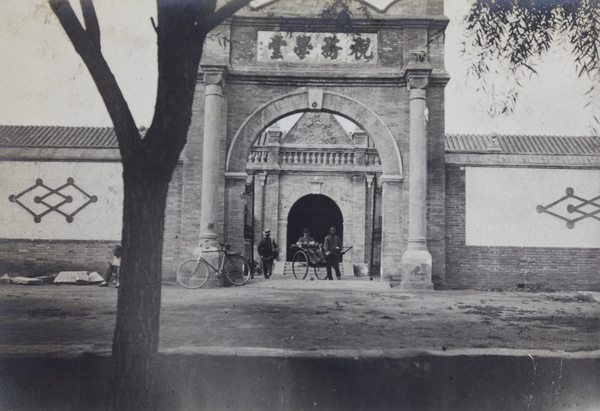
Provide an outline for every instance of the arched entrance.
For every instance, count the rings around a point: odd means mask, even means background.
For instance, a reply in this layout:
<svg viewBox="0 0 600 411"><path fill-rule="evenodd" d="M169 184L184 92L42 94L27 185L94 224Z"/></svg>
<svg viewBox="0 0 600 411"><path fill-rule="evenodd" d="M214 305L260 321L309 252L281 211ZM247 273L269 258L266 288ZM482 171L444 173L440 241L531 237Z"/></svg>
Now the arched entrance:
<svg viewBox="0 0 600 411"><path fill-rule="evenodd" d="M317 241L322 243L329 232L330 227L336 227L338 236L343 239L343 218L341 210L335 202L330 198L324 195L318 194L310 194L301 198L292 206L288 215L287 234L287 247L295 243L302 235L304 228L308 227L311 231L311 236ZM294 253L288 253L287 257L287 261L291 261Z"/></svg>
<svg viewBox="0 0 600 411"><path fill-rule="evenodd" d="M373 142L377 150L377 170L365 170L374 165L370 159L359 153L356 161L339 160L348 156L341 151L329 157L321 175L315 177L329 176L320 182L307 178L309 174L304 175L285 172L286 163L294 171L309 171L314 174L316 168L311 165L315 158L310 156L311 146L300 149L289 147L288 152L283 152L276 138L264 150L277 149L277 153L260 152L258 157L251 160L261 165L254 168L255 196L255 237L260 237L260 230L267 228L277 231L276 238L280 240L280 245L287 245L301 236L302 222L293 230L287 227L288 223L285 200L294 194L290 192L280 196L282 187L294 187L295 193L314 193L323 194L336 201L347 220L344 242L354 247L349 257L357 263L365 263L371 256L365 250L367 234L366 214L365 210L369 205L368 199L373 197L366 192L375 190L370 182L376 173L382 188L381 207L382 224L381 233L381 277L390 278L397 277L404 244L402 235L405 231L403 225L404 209L400 207L405 201L402 182L402 163L397 141L391 131L373 109L347 96L320 88L308 87L273 99L264 104L247 117L238 129L228 148L225 169L224 235L227 241L233 244L243 238L244 221L239 199L246 183L248 162L255 140L273 123L288 115L303 112L321 112L333 114L350 119L361 128ZM329 178L340 164L346 168L343 181L333 180ZM351 198L365 198L364 207L352 204ZM287 259L289 250L286 246L279 258ZM319 157L318 164L325 164ZM313 233L313 237L325 235Z"/></svg>

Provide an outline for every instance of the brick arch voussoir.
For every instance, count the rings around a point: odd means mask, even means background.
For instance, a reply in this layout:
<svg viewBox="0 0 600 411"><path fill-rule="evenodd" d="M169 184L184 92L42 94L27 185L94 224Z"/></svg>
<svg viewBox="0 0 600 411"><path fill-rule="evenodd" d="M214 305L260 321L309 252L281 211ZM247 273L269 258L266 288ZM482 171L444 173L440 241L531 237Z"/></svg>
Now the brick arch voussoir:
<svg viewBox="0 0 600 411"><path fill-rule="evenodd" d="M260 107L249 116L240 127L233 139L232 144L227 157L226 170L232 172L241 172L245 171L246 163L248 156L254 141L262 131L277 120L290 114L306 110L308 102L308 93L306 89L301 90L282 96L267 103Z"/></svg>
<svg viewBox="0 0 600 411"><path fill-rule="evenodd" d="M305 88L270 101L259 108L248 117L240 127L234 137L227 158L226 170L230 172L244 172L248 156L254 141L264 129L279 119L291 114L308 110L308 90ZM374 141L380 157L384 174L402 176L402 164L399 150L392 133L382 120L372 110L355 100L341 94L324 91L323 95L322 110L343 116L357 123Z"/></svg>
<svg viewBox="0 0 600 411"><path fill-rule="evenodd" d="M377 116L375 112L353 99L343 95L331 92L327 92L323 104L323 110L339 114L355 122L373 139L381 160L384 174L402 176L402 163L399 149L393 135L382 119Z"/></svg>

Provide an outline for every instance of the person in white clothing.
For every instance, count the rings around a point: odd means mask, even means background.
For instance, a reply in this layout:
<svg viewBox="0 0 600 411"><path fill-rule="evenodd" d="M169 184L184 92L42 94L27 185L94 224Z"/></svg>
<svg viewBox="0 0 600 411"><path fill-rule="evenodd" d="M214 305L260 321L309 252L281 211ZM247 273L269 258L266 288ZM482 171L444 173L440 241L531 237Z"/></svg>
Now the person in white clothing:
<svg viewBox="0 0 600 411"><path fill-rule="evenodd" d="M108 266L105 272L104 281L98 286L104 287L108 286L111 280L113 275L115 276L116 286L117 288L119 285L119 272L121 261L122 252L122 248L119 244L113 248L113 260L107 264Z"/></svg>

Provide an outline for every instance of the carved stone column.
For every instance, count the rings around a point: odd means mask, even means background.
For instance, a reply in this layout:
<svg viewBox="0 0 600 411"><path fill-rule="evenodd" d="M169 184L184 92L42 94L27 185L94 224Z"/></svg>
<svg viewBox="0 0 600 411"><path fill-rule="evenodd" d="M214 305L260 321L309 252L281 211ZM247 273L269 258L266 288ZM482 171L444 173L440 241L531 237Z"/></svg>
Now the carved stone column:
<svg viewBox="0 0 600 411"><path fill-rule="evenodd" d="M366 260L365 255L366 223L366 213L368 200L366 186L366 179L364 173L360 173L353 176L352 217L352 238L348 245L353 245L353 248L348 256L349 258L344 262L351 262L363 266Z"/></svg>
<svg viewBox="0 0 600 411"><path fill-rule="evenodd" d="M211 69L204 73L205 94L203 155L201 208L200 227L200 246L203 248L216 246L218 237L216 227L218 219L219 201L218 189L219 185L220 159L220 145L225 133L224 126L227 120L222 117L224 74L223 70L217 69Z"/></svg>
<svg viewBox="0 0 600 411"><path fill-rule="evenodd" d="M265 187L264 196L263 225L264 229L270 229L272 238L274 238L280 247L280 248L285 247L286 237L278 237L281 235L280 230L278 225L279 221L279 203L280 181L280 171L274 170L269 172ZM284 257L281 251L278 260Z"/></svg>
<svg viewBox="0 0 600 411"><path fill-rule="evenodd" d="M248 176L246 172L225 172L225 208L224 213L227 217L225 220L223 233L225 242L231 244L234 251L239 252L245 250L245 240L244 236L245 220L245 208L246 202L245 193ZM247 253L246 257L250 257Z"/></svg>
<svg viewBox="0 0 600 411"><path fill-rule="evenodd" d="M402 258L401 287L407 289L432 289L432 258L427 248L427 178L427 112L426 89L428 85L431 66L425 61L408 64L405 76L409 91L410 115L410 142L409 171L409 207L408 240L407 248Z"/></svg>
<svg viewBox="0 0 600 411"><path fill-rule="evenodd" d="M261 172L255 176L254 199L254 252L257 252L256 248L261 240L262 238L262 233L265 228L264 225L264 200L265 188L267 177L267 172Z"/></svg>
<svg viewBox="0 0 600 411"><path fill-rule="evenodd" d="M401 270L398 266L398 262L402 256L403 242L402 235L402 191L403 177L398 175L382 175L380 178L382 188L381 205L382 221L381 254L381 281L394 283L394 286L401 281Z"/></svg>

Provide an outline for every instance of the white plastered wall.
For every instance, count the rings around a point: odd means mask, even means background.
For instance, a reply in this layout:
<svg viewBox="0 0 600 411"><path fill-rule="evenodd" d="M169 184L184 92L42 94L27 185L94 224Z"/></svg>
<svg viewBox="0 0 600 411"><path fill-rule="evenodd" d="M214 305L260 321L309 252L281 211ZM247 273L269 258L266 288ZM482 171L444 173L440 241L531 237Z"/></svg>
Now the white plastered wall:
<svg viewBox="0 0 600 411"><path fill-rule="evenodd" d="M55 162L23 161L0 161L0 198L2 202L0 209L0 239L84 240L118 240L121 236L123 196L122 167L119 162ZM66 216L52 210L39 218L39 222L35 222L34 216L18 203L9 199L17 196L36 184L37 179L42 180L44 186L54 190L69 183L67 179L72 179L74 184L85 192L87 196L71 185L60 190L61 194L72 197L72 202L61 205L57 208L69 216L93 196L97 200L89 203L72 217L72 221L68 222ZM39 185L17 199L29 208L38 216L48 210L48 206L35 201L35 197L42 197L49 193L48 189ZM47 204L54 206L65 199L54 194L43 199Z"/></svg>
<svg viewBox="0 0 600 411"><path fill-rule="evenodd" d="M471 246L559 247L564 248L600 248L600 221L589 216L574 223L572 228L568 228L566 221L544 212L538 212L538 206L545 207L566 196L566 188L572 188L574 195L588 201L600 195L600 170L547 169L541 168L520 168L466 167L466 245ZM577 213L569 213L567 209L568 205L583 205L580 199L568 198L548 210L572 220L582 215ZM598 205L588 204L579 209L584 212L591 213L599 210ZM594 204L600 204L600 200L595 200Z"/></svg>

